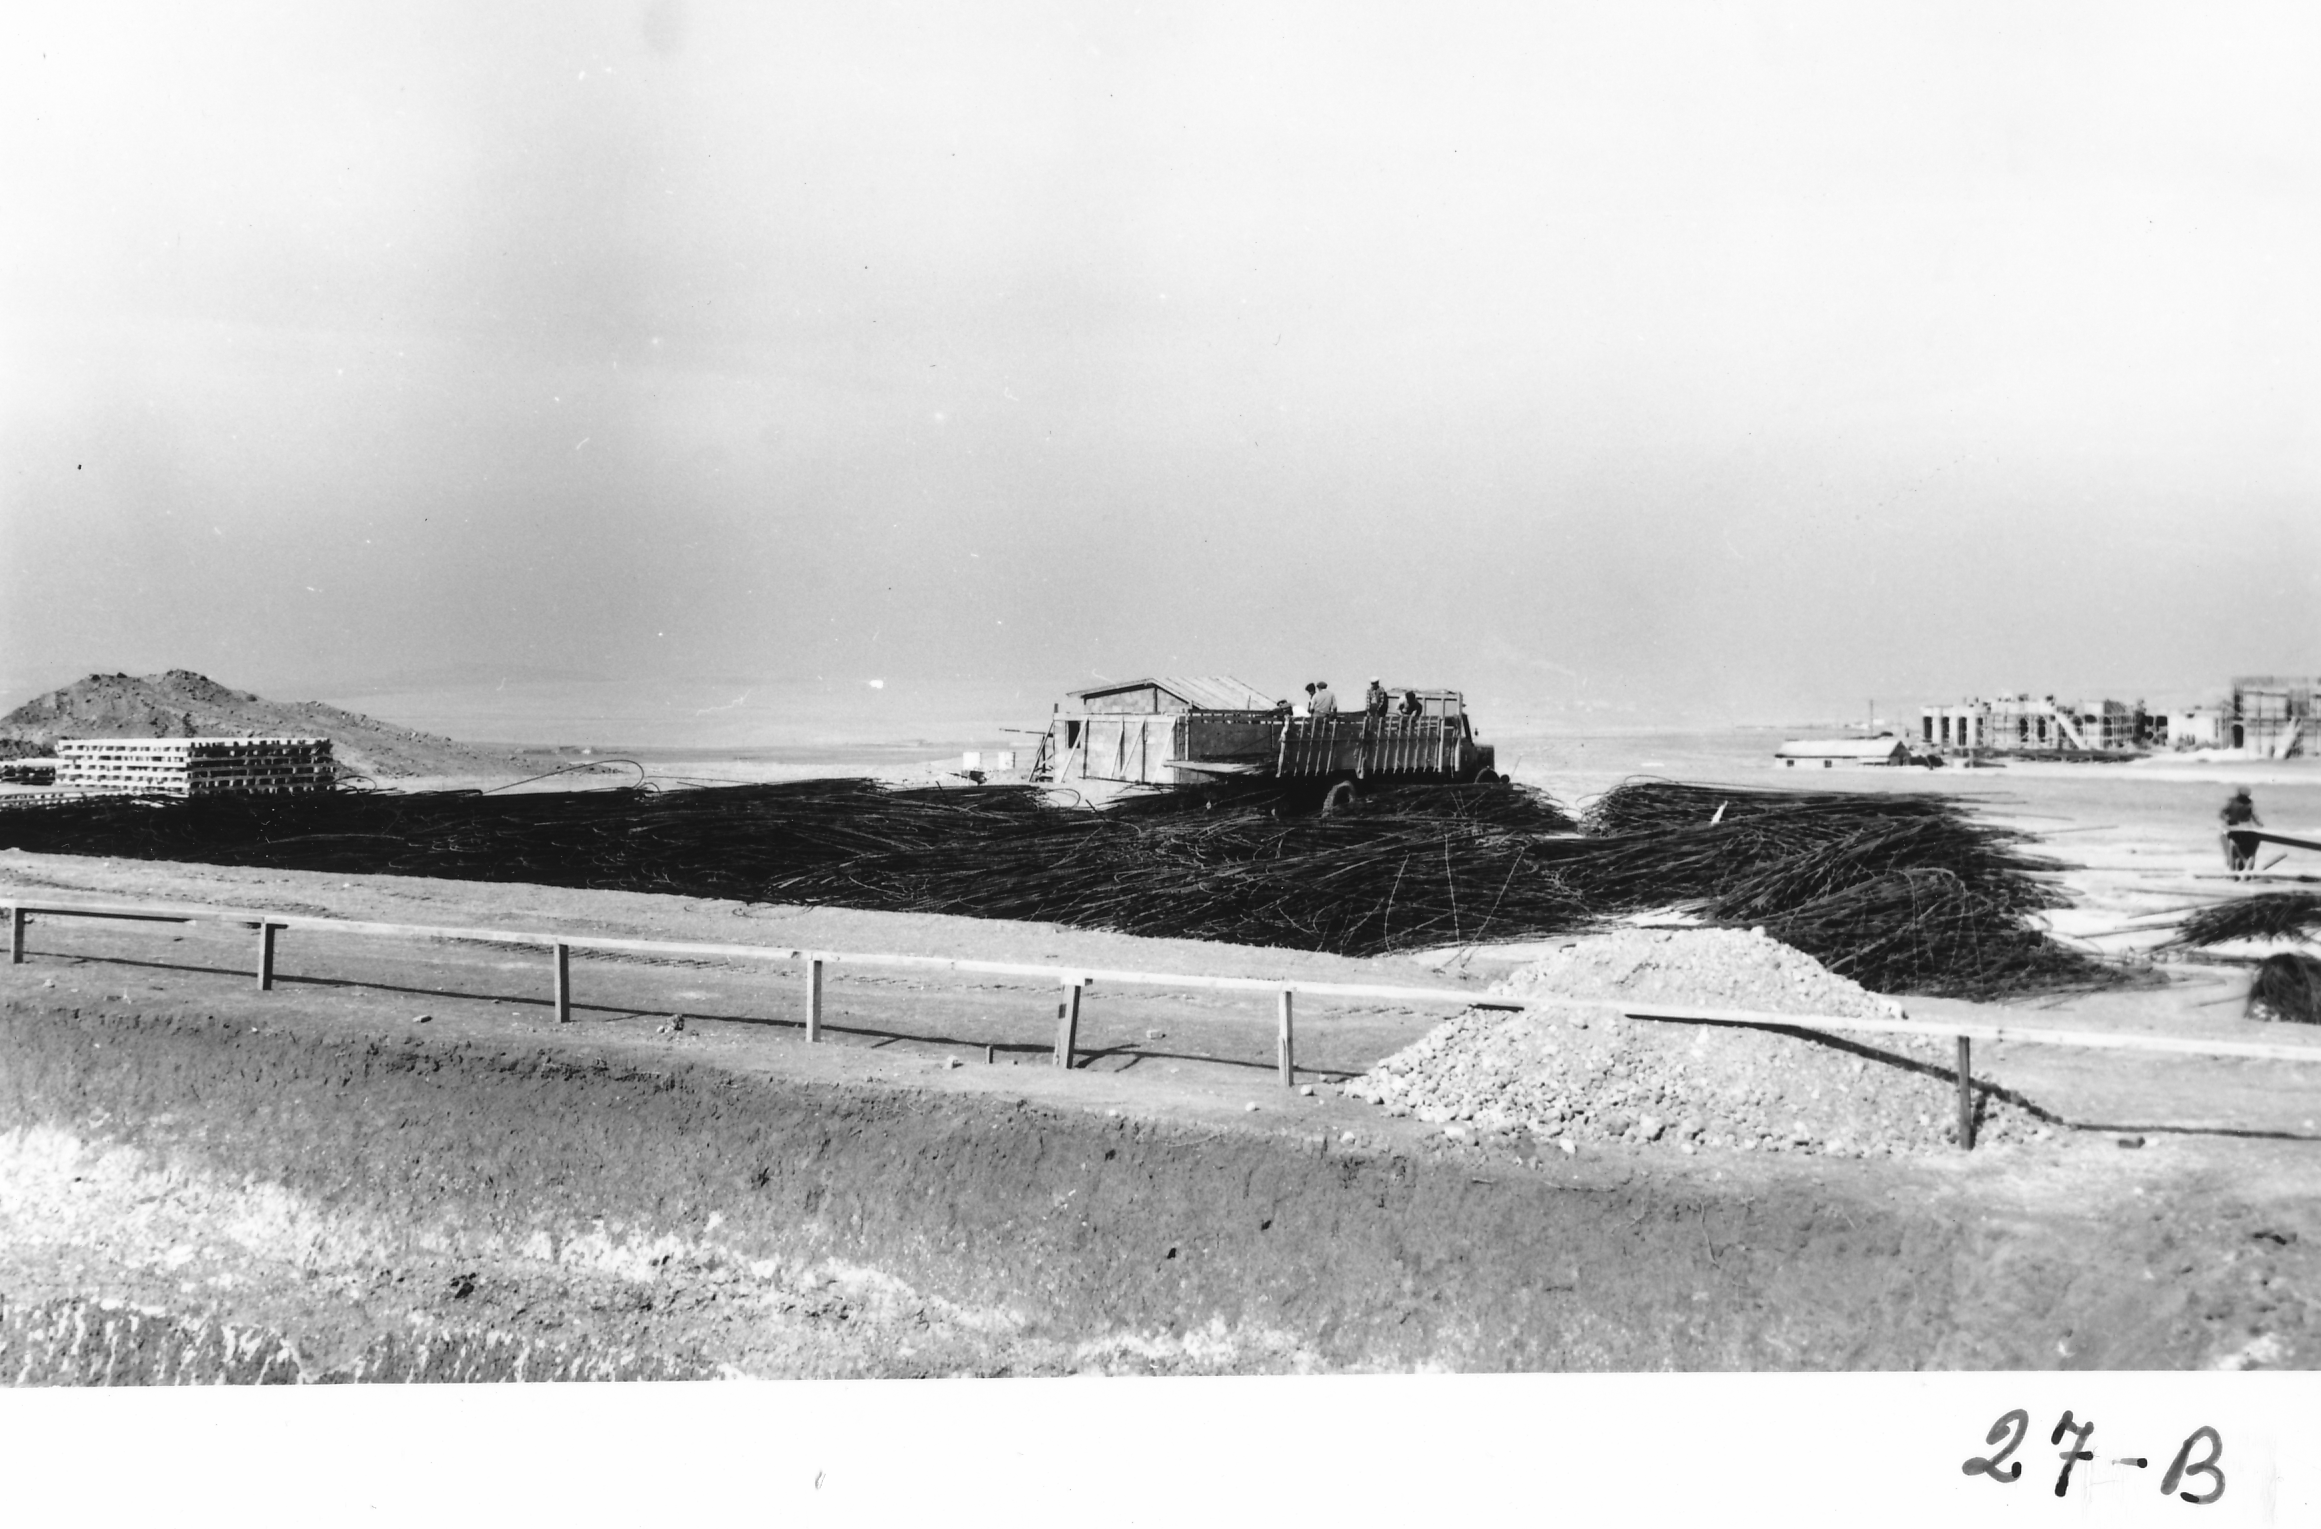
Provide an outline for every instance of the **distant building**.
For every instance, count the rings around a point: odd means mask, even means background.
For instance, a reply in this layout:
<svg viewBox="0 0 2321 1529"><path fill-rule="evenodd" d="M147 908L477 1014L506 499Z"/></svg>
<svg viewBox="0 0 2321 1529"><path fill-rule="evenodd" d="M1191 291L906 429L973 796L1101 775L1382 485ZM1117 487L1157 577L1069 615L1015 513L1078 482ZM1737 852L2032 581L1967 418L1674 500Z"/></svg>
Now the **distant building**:
<svg viewBox="0 0 2321 1529"><path fill-rule="evenodd" d="M1872 737L1789 741L1778 747L1775 757L1786 767L1822 768L1876 766L1902 766L1913 762L1906 741L1891 732Z"/></svg>
<svg viewBox="0 0 2321 1529"><path fill-rule="evenodd" d="M2321 683L2312 677L2248 676L2234 678L2226 747L2267 758L2286 758L2313 751L2314 696Z"/></svg>
<svg viewBox="0 0 2321 1529"><path fill-rule="evenodd" d="M2228 750L2263 758L2283 758L2314 752L2315 700L2321 681L2311 677L2247 676L2234 678L2228 705L2192 707L2165 713L2111 700L2067 702L2015 694L1922 708L1921 745L1948 754L2103 758L2132 755L2156 748Z"/></svg>
<svg viewBox="0 0 2321 1529"><path fill-rule="evenodd" d="M2143 751L2168 736L2167 718L2147 711L2142 702L2127 703L2111 700L2058 701L2053 695L2035 698L2018 692L1953 705L1922 707L1921 744L1942 753L2045 755L2095 757L2124 756Z"/></svg>

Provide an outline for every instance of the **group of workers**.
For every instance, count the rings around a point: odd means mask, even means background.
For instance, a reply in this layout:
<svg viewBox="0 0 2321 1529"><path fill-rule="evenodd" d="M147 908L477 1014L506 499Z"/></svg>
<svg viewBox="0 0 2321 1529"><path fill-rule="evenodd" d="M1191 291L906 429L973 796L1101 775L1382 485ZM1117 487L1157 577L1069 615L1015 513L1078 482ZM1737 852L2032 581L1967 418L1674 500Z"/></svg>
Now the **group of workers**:
<svg viewBox="0 0 2321 1529"><path fill-rule="evenodd" d="M1395 715L1412 718L1425 715L1425 708L1415 690L1405 690L1399 703L1394 702L1390 692L1383 687L1378 677L1372 676L1368 683L1364 701L1364 713L1370 717L1383 718L1389 715L1390 707ZM1305 685L1306 700L1303 704L1280 703L1297 717L1321 717L1339 713L1338 702L1326 679Z"/></svg>

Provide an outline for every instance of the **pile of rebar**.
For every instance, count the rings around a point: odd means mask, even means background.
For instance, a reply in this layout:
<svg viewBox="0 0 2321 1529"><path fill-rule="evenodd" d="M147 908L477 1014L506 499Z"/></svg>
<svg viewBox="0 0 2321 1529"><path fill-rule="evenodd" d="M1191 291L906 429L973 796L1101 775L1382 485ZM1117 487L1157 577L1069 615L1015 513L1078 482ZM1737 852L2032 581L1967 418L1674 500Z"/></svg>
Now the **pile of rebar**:
<svg viewBox="0 0 2321 1529"><path fill-rule="evenodd" d="M2183 920L2172 943L2192 947L2207 947L2234 941L2291 938L2321 932L2321 894L2298 892L2273 892L2240 897L2199 910Z"/></svg>
<svg viewBox="0 0 2321 1529"><path fill-rule="evenodd" d="M2298 952L2277 952L2264 958L2253 975L2245 1010L2246 1016L2260 1021L2321 1024L2321 960Z"/></svg>
<svg viewBox="0 0 2321 1529"><path fill-rule="evenodd" d="M1280 816L1247 800L1201 809L1143 802L1125 812L1061 814L1048 832L964 840L932 852L914 847L860 857L832 870L812 866L767 884L764 895L776 901L839 904L1054 922L1133 933L1280 945L1358 955L1576 929L1591 923L1590 911L1556 877L1538 873L1537 828L1511 829L1459 788L1442 788L1439 796L1376 801L1359 817ZM1569 824L1551 804L1502 791L1497 817Z"/></svg>
<svg viewBox="0 0 2321 1529"><path fill-rule="evenodd" d="M1791 792L1642 781L1619 786L1598 801L1584 820L1596 850L1575 885L1594 907L1688 905L1713 924L1762 929L1872 989L1977 998L2116 980L2113 968L2049 939L2034 916L2067 900L2048 878L2060 867L2025 851L2026 835L1977 822L1966 807L1946 796L1915 792Z"/></svg>
<svg viewBox="0 0 2321 1529"><path fill-rule="evenodd" d="M318 870L403 874L999 918L1362 955L1577 932L1641 910L1685 906L1712 923L1761 928L1873 989L1977 996L2101 980L2102 967L2047 940L2030 916L2061 901L2013 833L1975 823L1956 802L1929 794L1746 791L1638 781L1609 792L1580 825L1542 793L1505 785L1379 787L1351 814L1320 816L1309 799L1262 782L1134 798L1101 811L1060 806L1034 788L889 789L863 779L666 791L643 788L521 794L440 793L87 801L17 820L10 835L23 849Z"/></svg>

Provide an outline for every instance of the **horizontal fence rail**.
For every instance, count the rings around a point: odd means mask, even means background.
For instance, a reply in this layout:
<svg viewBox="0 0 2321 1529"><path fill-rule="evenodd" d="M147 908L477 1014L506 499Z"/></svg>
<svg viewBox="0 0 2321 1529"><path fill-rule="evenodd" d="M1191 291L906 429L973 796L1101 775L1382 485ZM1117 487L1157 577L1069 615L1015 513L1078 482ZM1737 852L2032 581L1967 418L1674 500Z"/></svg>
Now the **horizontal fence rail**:
<svg viewBox="0 0 2321 1529"><path fill-rule="evenodd" d="M1770 1027L1783 1026L1854 1033L1912 1035L1935 1039L1950 1038L2082 1048L2321 1064L2321 1047L2221 1041L2028 1026L1997 1025L1962 1021L1922 1021L1820 1016L1789 1016L1776 1013L1612 1001L1608 1005L1633 1018ZM1569 1003L1583 1000L1541 999L1542 1004Z"/></svg>
<svg viewBox="0 0 2321 1529"><path fill-rule="evenodd" d="M1138 986L1270 994L1277 998L1278 1068L1283 1085L1295 1085L1292 1010L1294 996L1518 1011L1536 1008L1584 1007L1636 1019L1848 1034L1894 1035L1957 1043L1961 1144L1972 1146L1970 1043L1977 1041L2321 1065L2321 1047L2226 1041L1961 1021L1926 1021L1731 1009L1542 993L1518 996L1461 989L1145 971L888 953L840 952L803 947L666 940L352 920L184 905L118 905L19 900L5 904L12 964L25 961L25 929L31 917L69 917L186 924L214 922L259 932L257 980L261 990L272 990L278 937L285 932L344 934L408 940L543 948L552 955L554 1003L559 1021L570 1021L570 952L806 963L805 1027L808 1041L820 1040L826 965L1045 978L1066 990L1058 1015L1057 1065L1072 1066L1083 992L1094 985Z"/></svg>

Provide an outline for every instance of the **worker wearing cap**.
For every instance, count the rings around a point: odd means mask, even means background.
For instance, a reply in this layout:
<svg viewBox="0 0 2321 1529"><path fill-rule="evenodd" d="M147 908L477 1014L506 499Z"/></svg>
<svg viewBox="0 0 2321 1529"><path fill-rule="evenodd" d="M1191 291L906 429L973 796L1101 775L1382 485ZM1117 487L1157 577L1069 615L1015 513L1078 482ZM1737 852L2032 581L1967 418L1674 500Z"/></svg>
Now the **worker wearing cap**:
<svg viewBox="0 0 2321 1529"><path fill-rule="evenodd" d="M1365 710L1370 717L1383 718L1387 712L1389 697L1377 676L1372 676L1369 681L1365 697Z"/></svg>
<svg viewBox="0 0 2321 1529"><path fill-rule="evenodd" d="M2245 874L2253 866L2258 842L2254 834L2246 830L2263 826L2254 809L2250 791L2244 786L2236 789L2218 815L2225 829L2222 834L2228 871L2235 875Z"/></svg>

